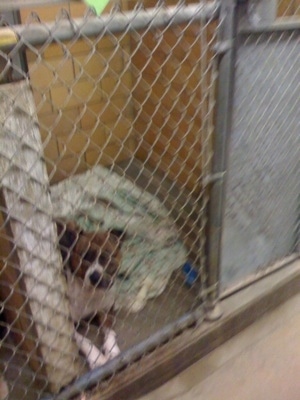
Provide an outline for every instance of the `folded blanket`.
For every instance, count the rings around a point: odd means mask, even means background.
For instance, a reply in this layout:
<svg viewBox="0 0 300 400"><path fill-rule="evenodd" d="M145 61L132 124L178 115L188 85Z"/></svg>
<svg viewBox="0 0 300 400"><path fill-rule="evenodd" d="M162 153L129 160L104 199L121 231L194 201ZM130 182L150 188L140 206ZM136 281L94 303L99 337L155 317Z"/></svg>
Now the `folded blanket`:
<svg viewBox="0 0 300 400"><path fill-rule="evenodd" d="M187 256L184 246L180 240L175 224L168 211L156 197L142 190L127 178L100 166L96 167L82 174L71 177L51 187L51 195L55 217L63 217L75 220L84 230L92 230L120 229L126 231L126 237L122 249L122 261L120 271L120 278L116 282L118 294L116 308L126 308L130 311L136 312L143 308L148 299L160 295L164 290L173 271L180 267L185 263Z"/></svg>

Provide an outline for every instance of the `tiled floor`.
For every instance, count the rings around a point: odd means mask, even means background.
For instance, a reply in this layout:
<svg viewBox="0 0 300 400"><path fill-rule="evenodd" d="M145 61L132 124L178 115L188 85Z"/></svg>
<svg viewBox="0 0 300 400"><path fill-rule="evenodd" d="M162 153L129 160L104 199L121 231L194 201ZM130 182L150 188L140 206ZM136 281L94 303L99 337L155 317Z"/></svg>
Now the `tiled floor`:
<svg viewBox="0 0 300 400"><path fill-rule="evenodd" d="M248 328L167 383L153 392L139 400L285 400L300 400L300 294L299 294L266 315Z"/></svg>

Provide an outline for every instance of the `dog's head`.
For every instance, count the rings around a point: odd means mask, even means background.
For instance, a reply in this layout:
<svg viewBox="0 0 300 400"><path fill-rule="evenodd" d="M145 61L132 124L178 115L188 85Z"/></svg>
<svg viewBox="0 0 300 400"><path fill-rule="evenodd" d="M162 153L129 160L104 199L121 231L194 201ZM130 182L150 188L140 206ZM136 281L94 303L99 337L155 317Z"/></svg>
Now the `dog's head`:
<svg viewBox="0 0 300 400"><path fill-rule="evenodd" d="M73 274L81 279L85 282L97 288L109 289L112 285L119 269L121 256L121 245L124 234L122 231L113 230L105 232L90 232L82 230L75 222L69 221L65 222L61 221L57 221L57 229L60 249L64 262L70 269Z"/></svg>

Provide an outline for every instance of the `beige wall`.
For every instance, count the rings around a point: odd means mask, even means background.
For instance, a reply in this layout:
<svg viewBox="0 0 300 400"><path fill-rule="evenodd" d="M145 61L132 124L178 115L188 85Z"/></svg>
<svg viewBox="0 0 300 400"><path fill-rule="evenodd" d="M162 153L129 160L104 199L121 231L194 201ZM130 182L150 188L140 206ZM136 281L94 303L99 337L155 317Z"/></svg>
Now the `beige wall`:
<svg viewBox="0 0 300 400"><path fill-rule="evenodd" d="M48 171L52 182L62 179L70 174L82 171L100 162L106 165L134 156L165 171L169 177L189 186L192 190L197 187L202 168L203 160L201 156L203 149L202 142L207 136L204 124L208 101L205 80L210 80L210 69L204 77L203 71L209 64L212 55L211 50L206 47L201 48L201 43L195 39L199 32L199 24L187 27L183 26L150 33L139 32L140 37L133 35L116 35L119 44L113 37L105 36L96 43L97 52L93 52L93 41L89 39L61 44L61 43L42 46L38 53L33 49L27 51L29 74L36 102ZM35 10L42 21L55 20L62 6L39 7ZM82 17L86 7L81 3L65 4L72 17ZM215 27L212 23L201 39L205 42L211 39ZM21 10L22 22L30 18L29 10ZM132 8L136 1L123 1L124 8ZM155 6L156 0L145 0L143 4L147 7ZM168 0L167 5L177 4L177 0ZM157 33L162 40L158 46ZM125 63L132 56L132 63Z"/></svg>
<svg viewBox="0 0 300 400"><path fill-rule="evenodd" d="M132 40L133 62L133 74L136 74L135 81L140 77L134 92L138 116L135 125L137 140L140 144L138 155L142 160L148 160L150 164L160 167L172 179L187 186L191 190L200 190L199 181L203 166L203 158L204 152L203 141L208 141L207 120L208 112L208 94L207 85L211 79L211 72L212 46L201 46L201 42L206 43L211 40L215 28L214 24L210 24L208 29L203 30L203 35L199 38L200 29L199 24L193 24L188 27L180 26L162 31L150 32L143 35L142 45L137 41ZM144 104L141 109L139 104Z"/></svg>
<svg viewBox="0 0 300 400"><path fill-rule="evenodd" d="M130 39L129 35L122 36L116 35L112 37L106 36L96 41L89 39L77 40L73 42L44 45L38 51L34 49L26 51L30 80L36 103L42 138L44 143L44 153L50 178L52 182L62 179L71 174L80 172L100 162L105 165L131 157L134 146L134 140L131 133L133 116L133 104L130 100L132 85L131 71L124 67L130 51ZM25 9L21 10L21 18L23 22L29 19L32 11L36 11L42 21L54 21L63 6L47 6L29 10ZM83 17L86 7L81 3L65 4L72 17Z"/></svg>
<svg viewBox="0 0 300 400"><path fill-rule="evenodd" d="M142 43L135 35L115 36L120 41L118 45L113 37L105 36L97 42L95 54L91 39L79 40L74 43L54 44L42 47L38 56L34 51L27 51L29 74L36 101L42 136L44 141L47 166L52 181L57 181L71 174L82 171L99 162L108 164L135 156L166 171L171 178L183 183L187 183L192 190L196 184L202 169L202 159L199 155L203 149L203 142L207 135L203 121L207 107L207 102L205 84L198 88L197 93L193 90L203 77L203 66L208 65L212 56L210 49L201 48L201 43L194 40L198 25L188 27L183 26L150 33L139 32L142 36ZM55 6L21 10L21 17L23 22L30 18L31 11L36 11L42 21L55 20L62 6ZM278 15L290 15L300 10L300 0L279 0ZM82 2L73 2L64 5L73 18L82 17L86 9ZM123 9L131 8L136 4L135 0L123 0ZM210 40L215 28L214 24L210 24L205 41ZM156 0L144 0L145 7L151 7L156 4ZM132 53L132 65L125 68L126 62ZM174 5L178 0L167 0L166 5ZM197 110L199 103L203 104L201 110ZM201 65L196 65L202 56ZM157 34L162 41L158 44ZM66 49L71 53L67 57ZM206 79L210 79L208 72Z"/></svg>
<svg viewBox="0 0 300 400"><path fill-rule="evenodd" d="M278 0L278 15L279 17L283 16L287 16L300 15L300 0Z"/></svg>

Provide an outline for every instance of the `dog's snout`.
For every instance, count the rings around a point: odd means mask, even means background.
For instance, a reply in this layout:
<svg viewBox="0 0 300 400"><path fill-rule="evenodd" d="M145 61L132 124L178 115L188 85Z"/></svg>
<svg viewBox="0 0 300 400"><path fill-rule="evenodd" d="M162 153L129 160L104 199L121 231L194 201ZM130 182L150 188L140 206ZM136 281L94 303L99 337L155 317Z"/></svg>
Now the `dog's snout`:
<svg viewBox="0 0 300 400"><path fill-rule="evenodd" d="M93 286L98 287L104 288L108 288L110 287L112 283L110 279L104 278L102 274L97 271L93 271L89 276L90 281Z"/></svg>
<svg viewBox="0 0 300 400"><path fill-rule="evenodd" d="M90 282L94 285L97 286L101 280L102 276L101 275L98 271L95 271L93 272L89 275Z"/></svg>

